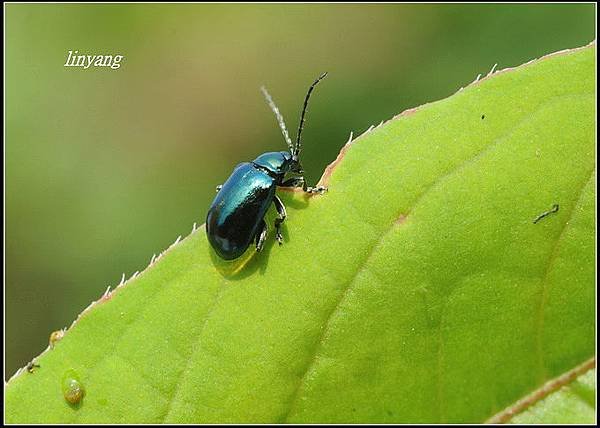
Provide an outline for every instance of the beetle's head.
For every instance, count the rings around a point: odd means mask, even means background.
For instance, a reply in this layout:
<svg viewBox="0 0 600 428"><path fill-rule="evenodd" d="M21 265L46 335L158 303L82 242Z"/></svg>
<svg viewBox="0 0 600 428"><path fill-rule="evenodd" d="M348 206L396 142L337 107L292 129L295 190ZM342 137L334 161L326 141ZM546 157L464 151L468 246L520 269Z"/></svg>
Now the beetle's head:
<svg viewBox="0 0 600 428"><path fill-rule="evenodd" d="M299 173L302 169L301 165L298 159L293 156L290 152L282 151L278 152L268 152L261 155L254 160L253 163L269 171L273 175L282 178L286 173L290 172Z"/></svg>
<svg viewBox="0 0 600 428"><path fill-rule="evenodd" d="M297 155L293 155L291 156L292 160L292 163L290 168L290 172L298 174L303 174L304 172L302 165L298 156Z"/></svg>

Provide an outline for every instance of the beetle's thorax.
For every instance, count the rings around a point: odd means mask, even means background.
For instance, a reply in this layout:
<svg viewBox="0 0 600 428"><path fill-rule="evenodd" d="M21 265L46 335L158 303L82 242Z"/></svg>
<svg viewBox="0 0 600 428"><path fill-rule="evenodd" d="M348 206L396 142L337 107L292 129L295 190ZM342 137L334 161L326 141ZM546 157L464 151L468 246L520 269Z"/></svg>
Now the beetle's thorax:
<svg viewBox="0 0 600 428"><path fill-rule="evenodd" d="M289 152L281 151L279 152L268 152L261 155L252 162L255 166L263 170L273 177L281 180L286 173L295 171L299 163L292 156Z"/></svg>

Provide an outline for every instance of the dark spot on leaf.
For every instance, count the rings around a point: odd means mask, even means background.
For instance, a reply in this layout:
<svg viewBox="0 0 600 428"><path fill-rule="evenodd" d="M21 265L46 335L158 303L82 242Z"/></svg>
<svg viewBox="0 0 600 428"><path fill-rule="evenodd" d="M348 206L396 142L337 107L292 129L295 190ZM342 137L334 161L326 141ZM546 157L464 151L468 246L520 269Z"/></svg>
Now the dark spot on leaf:
<svg viewBox="0 0 600 428"><path fill-rule="evenodd" d="M535 224L542 219L547 216L558 211L559 210L559 206L558 204L554 204L550 210L542 213L536 217L533 221L534 225Z"/></svg>
<svg viewBox="0 0 600 428"><path fill-rule="evenodd" d="M482 121L485 117L485 115L482 115L481 117Z"/></svg>
<svg viewBox="0 0 600 428"><path fill-rule="evenodd" d="M35 369L40 367L41 366L37 364L33 361L32 361L27 364L26 368L29 373L34 373L34 371Z"/></svg>

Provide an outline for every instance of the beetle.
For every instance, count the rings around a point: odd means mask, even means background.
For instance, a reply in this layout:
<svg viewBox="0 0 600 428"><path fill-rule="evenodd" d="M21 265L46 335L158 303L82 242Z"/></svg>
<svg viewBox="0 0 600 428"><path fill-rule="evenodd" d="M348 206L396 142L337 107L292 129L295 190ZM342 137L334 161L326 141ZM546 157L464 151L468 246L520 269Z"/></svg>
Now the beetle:
<svg viewBox="0 0 600 428"><path fill-rule="evenodd" d="M322 186L307 187L299 157L302 148L301 139L308 103L313 89L328 73L322 73L310 86L305 98L300 120L295 145L290 138L283 117L264 86L261 90L269 106L275 115L289 151L268 152L261 155L252 161L239 164L224 184L217 186L217 194L208 211L206 219L206 231L209 242L217 254L225 260L232 260L241 256L254 240L257 253L262 251L268 231L264 217L272 202L277 210L277 217L274 222L276 240L282 245L281 225L287 217L285 206L276 194L276 187L301 187L305 192L322 194L328 189Z"/></svg>

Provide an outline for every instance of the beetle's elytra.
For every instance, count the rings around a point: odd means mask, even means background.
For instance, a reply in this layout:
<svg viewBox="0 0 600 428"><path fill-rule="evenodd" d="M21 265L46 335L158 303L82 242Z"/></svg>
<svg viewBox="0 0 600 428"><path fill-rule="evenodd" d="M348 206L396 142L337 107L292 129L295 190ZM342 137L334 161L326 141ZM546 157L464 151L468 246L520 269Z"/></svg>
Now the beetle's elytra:
<svg viewBox="0 0 600 428"><path fill-rule="evenodd" d="M275 237L281 246L283 240L280 229L286 217L285 207L276 194L276 187L302 187L306 193L322 193L328 189L324 187L307 187L299 157L301 150L301 136L308 102L313 89L328 73L323 73L310 86L306 95L298 129L296 144L292 143L282 116L266 89L262 86L261 90L276 117L289 151L271 152L264 153L252 161L239 164L224 184L217 187L217 194L208 211L206 222L206 230L209 242L219 256L226 260L232 260L241 256L254 240L257 252L263 248L267 233L267 226L264 217L271 203L275 205L278 215L274 223L276 231Z"/></svg>

